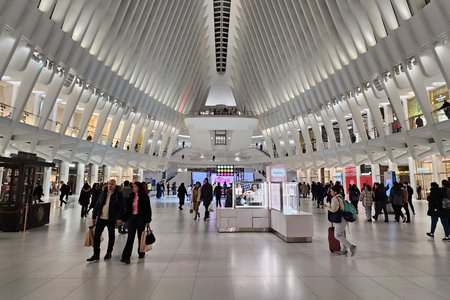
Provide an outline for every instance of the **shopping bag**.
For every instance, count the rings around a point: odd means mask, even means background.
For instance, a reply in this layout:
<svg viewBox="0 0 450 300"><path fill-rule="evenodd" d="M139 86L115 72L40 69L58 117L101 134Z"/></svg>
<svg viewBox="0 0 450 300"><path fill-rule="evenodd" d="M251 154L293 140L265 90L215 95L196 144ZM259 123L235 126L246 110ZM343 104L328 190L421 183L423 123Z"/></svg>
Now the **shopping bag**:
<svg viewBox="0 0 450 300"><path fill-rule="evenodd" d="M95 229L95 225L91 225L93 226L89 226L87 231L85 235L85 239L84 244L85 247L89 247L93 246L94 238ZM101 236L100 239L101 243L103 240L103 236Z"/></svg>
<svg viewBox="0 0 450 300"><path fill-rule="evenodd" d="M213 206L214 202L211 202L211 203L208 208L209 213L210 212L214 212L214 210Z"/></svg>
<svg viewBox="0 0 450 300"><path fill-rule="evenodd" d="M140 244L139 251L142 252L147 252L151 250L152 248L151 244L147 244L146 242L147 238L147 235L153 235L153 234L149 227L147 227L146 230L143 231L140 238Z"/></svg>
<svg viewBox="0 0 450 300"><path fill-rule="evenodd" d="M87 231L85 235L85 239L84 244L85 247L89 247L93 246L94 235L94 231L95 225L91 225L93 226L89 226Z"/></svg>

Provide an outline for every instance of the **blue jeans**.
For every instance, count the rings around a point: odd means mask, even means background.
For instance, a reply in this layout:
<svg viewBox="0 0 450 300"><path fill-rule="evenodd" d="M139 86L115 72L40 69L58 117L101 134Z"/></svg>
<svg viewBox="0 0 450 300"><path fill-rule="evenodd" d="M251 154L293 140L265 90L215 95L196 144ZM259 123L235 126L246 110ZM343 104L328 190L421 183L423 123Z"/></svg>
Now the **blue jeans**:
<svg viewBox="0 0 450 300"><path fill-rule="evenodd" d="M430 232L433 234L434 234L437 224L439 217L441 221L441 223L443 226L446 238L450 236L449 216L440 216L442 217L435 216L431 216L431 228Z"/></svg>
<svg viewBox="0 0 450 300"><path fill-rule="evenodd" d="M364 206L366 215L366 219L371 221L372 217L372 206Z"/></svg>

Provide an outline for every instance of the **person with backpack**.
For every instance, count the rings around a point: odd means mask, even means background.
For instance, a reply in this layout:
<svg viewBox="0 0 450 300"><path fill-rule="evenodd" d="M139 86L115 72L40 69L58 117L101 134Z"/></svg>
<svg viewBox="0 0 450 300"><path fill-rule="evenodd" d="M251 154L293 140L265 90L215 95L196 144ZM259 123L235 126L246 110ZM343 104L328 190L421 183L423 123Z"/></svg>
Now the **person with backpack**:
<svg viewBox="0 0 450 300"><path fill-rule="evenodd" d="M393 207L395 216L395 222L399 222L400 217L402 217L402 223L406 222L406 219L401 209L403 206L403 197L401 188L399 183L398 182L394 182L392 188L390 192L390 196L389 197Z"/></svg>
<svg viewBox="0 0 450 300"><path fill-rule="evenodd" d="M372 222L372 207L374 200L374 196L370 185L365 185L365 187L360 196L360 199L359 199L362 203L365 210L367 222Z"/></svg>
<svg viewBox="0 0 450 300"><path fill-rule="evenodd" d="M350 200L352 204L355 208L358 213L358 201L359 203L361 193L357 186L354 184L350 186L349 190L349 194Z"/></svg>
<svg viewBox="0 0 450 300"><path fill-rule="evenodd" d="M450 209L444 208L443 200L446 196L445 192L445 187L441 189L435 181L431 183L430 193L427 198L428 204L428 208L427 215L431 217L431 227L430 232L425 233L430 237L434 239L434 234L437 224L438 219L440 219L443 226L445 235L442 241L450 241L450 228L449 223Z"/></svg>
<svg viewBox="0 0 450 300"><path fill-rule="evenodd" d="M357 246L351 243L346 239L345 228L348 223L346 219L342 217L340 222L333 223L335 227L334 232L335 237L341 244L341 251L333 253L340 255L347 255L349 249L351 253L351 257L355 255ZM330 193L332 197L331 202L329 209L330 213L337 213L340 209L340 211L344 212L345 208L344 200L340 192L342 188L340 185L334 185L331 189ZM327 207L326 203L324 206Z"/></svg>

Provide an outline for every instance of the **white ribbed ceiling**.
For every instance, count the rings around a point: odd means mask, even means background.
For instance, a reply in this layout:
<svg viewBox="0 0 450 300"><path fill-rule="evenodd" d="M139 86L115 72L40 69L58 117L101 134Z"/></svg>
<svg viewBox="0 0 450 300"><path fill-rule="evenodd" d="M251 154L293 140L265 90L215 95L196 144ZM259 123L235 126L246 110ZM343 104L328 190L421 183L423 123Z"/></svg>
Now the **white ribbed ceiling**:
<svg viewBox="0 0 450 300"><path fill-rule="evenodd" d="M211 84L219 79L232 86L238 107L255 112L259 115L267 114L288 102L294 104L285 108L285 115L301 115L329 101L332 97L344 92L341 87L329 84L326 91L331 97L304 97L303 95L355 60L383 39L425 5L425 0L279 0L231 0L230 18L225 20L229 29L218 45L212 45L214 28L221 28L214 16L214 5L219 6L222 0L76 0L40 0L38 6L40 10L48 14L50 19L61 26L62 30L105 65L131 85L148 95L148 102L138 107L149 107L155 101L173 111L185 114L199 109L204 105ZM220 76L216 69L216 55L220 55ZM361 78L362 83L371 78Z"/></svg>

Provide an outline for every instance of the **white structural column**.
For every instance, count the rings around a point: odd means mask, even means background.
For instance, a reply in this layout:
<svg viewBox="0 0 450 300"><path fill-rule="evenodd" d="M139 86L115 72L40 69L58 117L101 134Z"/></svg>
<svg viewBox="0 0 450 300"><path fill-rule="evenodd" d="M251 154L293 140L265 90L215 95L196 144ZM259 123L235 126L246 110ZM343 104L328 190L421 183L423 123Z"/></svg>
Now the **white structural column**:
<svg viewBox="0 0 450 300"><path fill-rule="evenodd" d="M435 182L439 184L439 174L438 176L439 170L439 164L441 163L439 158L437 155L433 155L431 156L432 160L432 180Z"/></svg>
<svg viewBox="0 0 450 300"><path fill-rule="evenodd" d="M355 166L356 170L356 183L358 188L362 187L361 186L361 178L360 180L361 174L361 169L359 165L357 165Z"/></svg>
<svg viewBox="0 0 450 300"><path fill-rule="evenodd" d="M336 175L337 171L336 173L336 168L330 168L330 179L328 179L334 182L336 181Z"/></svg>
<svg viewBox="0 0 450 300"><path fill-rule="evenodd" d="M381 179L380 173L380 169L378 164L371 164L371 170L372 178L372 182L379 182Z"/></svg>
<svg viewBox="0 0 450 300"><path fill-rule="evenodd" d="M117 184L120 185L122 184L123 180L122 180L124 169L122 167L118 167L116 168L117 170Z"/></svg>
<svg viewBox="0 0 450 300"><path fill-rule="evenodd" d="M306 174L307 178L306 183L311 183L311 169L307 169Z"/></svg>
<svg viewBox="0 0 450 300"><path fill-rule="evenodd" d="M44 174L42 186L44 195L44 197L46 197L50 196L50 192L51 180L51 174L52 168L50 167L45 167L44 170Z"/></svg>
<svg viewBox="0 0 450 300"><path fill-rule="evenodd" d="M91 185L93 185L93 184L98 182L98 173L99 169L98 165L93 164L91 167Z"/></svg>
<svg viewBox="0 0 450 300"><path fill-rule="evenodd" d="M69 174L69 163L63 161L60 165L60 181L64 181L62 182L66 183L68 182Z"/></svg>
<svg viewBox="0 0 450 300"><path fill-rule="evenodd" d="M81 163L78 163L77 172L77 178L76 185L77 187L75 193L77 195L79 195L84 184L84 178L85 168L85 164Z"/></svg>
<svg viewBox="0 0 450 300"><path fill-rule="evenodd" d="M388 163L389 163L388 168L389 171L392 172L390 171L397 172L398 170L398 164L393 162L389 160Z"/></svg>
<svg viewBox="0 0 450 300"><path fill-rule="evenodd" d="M139 168L138 171L138 177L139 181L143 181L145 180L144 175L144 170L141 168Z"/></svg>
<svg viewBox="0 0 450 300"><path fill-rule="evenodd" d="M416 191L416 187L417 185L415 173L416 171L416 166L415 161L412 157L408 157L409 176L410 180L410 184L414 191Z"/></svg>
<svg viewBox="0 0 450 300"><path fill-rule="evenodd" d="M104 180L105 182L109 181L111 172L111 167L106 165L104 167Z"/></svg>

